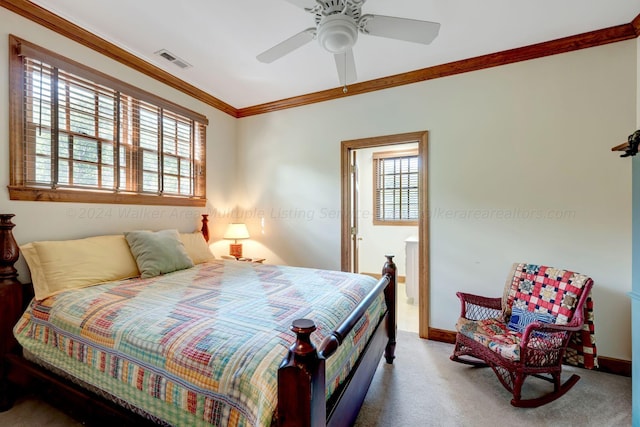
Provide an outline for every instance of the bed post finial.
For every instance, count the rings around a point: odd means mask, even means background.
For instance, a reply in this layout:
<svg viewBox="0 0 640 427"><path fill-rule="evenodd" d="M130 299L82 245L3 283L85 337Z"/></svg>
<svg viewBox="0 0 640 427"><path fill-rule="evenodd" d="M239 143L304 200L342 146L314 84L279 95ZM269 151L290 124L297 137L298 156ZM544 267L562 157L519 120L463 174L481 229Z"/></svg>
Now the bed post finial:
<svg viewBox="0 0 640 427"><path fill-rule="evenodd" d="M206 242L209 242L209 238L208 219L208 214L202 214L202 225L201 232Z"/></svg>
<svg viewBox="0 0 640 427"><path fill-rule="evenodd" d="M0 214L0 283L13 284L18 283L17 279L18 273L14 266L19 257L19 248L12 234L12 230L15 226L10 219L16 215L12 214Z"/></svg>
<svg viewBox="0 0 640 427"><path fill-rule="evenodd" d="M383 276L388 275L390 279L390 283L385 290L385 298L388 309L387 325L388 341L385 350L385 359L387 363L391 364L395 356L397 321L396 303L397 293L396 289L397 279L397 269L393 259L394 255L384 255L387 259L383 267L382 274Z"/></svg>
<svg viewBox="0 0 640 427"><path fill-rule="evenodd" d="M18 273L14 266L19 257L19 248L12 234L12 229L16 226L10 221L15 214L0 214L0 301L3 305L0 314L0 411L10 408L13 402L13 397L5 375L7 375L4 358L17 344L12 332L13 325L17 322L22 310L22 286L17 279Z"/></svg>
<svg viewBox="0 0 640 427"><path fill-rule="evenodd" d="M291 330L296 333L296 340L290 348L287 356L283 361L278 370L278 407L277 414L279 427L325 427L326 415L326 400L316 396L324 396L325 384L325 368L324 359L320 357L310 338L311 333L317 329L315 323L309 319L297 319L292 322Z"/></svg>

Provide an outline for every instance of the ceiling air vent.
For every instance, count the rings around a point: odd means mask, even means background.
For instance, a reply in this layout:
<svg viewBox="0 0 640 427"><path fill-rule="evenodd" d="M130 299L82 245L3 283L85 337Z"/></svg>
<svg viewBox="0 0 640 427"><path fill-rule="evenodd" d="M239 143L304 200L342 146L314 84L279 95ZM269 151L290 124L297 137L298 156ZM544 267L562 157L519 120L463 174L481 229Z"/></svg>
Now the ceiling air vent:
<svg viewBox="0 0 640 427"><path fill-rule="evenodd" d="M173 63L183 69L189 68L193 66L165 49L162 49L154 53L169 61Z"/></svg>

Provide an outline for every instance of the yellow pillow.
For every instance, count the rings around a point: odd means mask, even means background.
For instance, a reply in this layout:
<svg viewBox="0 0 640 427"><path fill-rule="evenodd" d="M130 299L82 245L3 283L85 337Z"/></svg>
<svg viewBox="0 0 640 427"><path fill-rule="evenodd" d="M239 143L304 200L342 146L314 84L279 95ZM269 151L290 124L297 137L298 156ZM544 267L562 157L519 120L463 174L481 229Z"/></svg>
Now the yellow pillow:
<svg viewBox="0 0 640 427"><path fill-rule="evenodd" d="M46 279L43 271L35 248L32 243L29 243L20 247L20 250L28 266L31 277L31 281L34 287L39 286L46 286Z"/></svg>
<svg viewBox="0 0 640 427"><path fill-rule="evenodd" d="M135 260L123 235L110 235L93 237L83 239L63 241L49 241L35 242L31 244L34 250L28 248L23 253L31 272L36 300L41 300L49 296L65 290L85 287L110 281L134 277L140 274Z"/></svg>
<svg viewBox="0 0 640 427"><path fill-rule="evenodd" d="M215 259L215 257L211 252L208 245L200 231L193 233L180 233L180 238L189 256L195 265Z"/></svg>

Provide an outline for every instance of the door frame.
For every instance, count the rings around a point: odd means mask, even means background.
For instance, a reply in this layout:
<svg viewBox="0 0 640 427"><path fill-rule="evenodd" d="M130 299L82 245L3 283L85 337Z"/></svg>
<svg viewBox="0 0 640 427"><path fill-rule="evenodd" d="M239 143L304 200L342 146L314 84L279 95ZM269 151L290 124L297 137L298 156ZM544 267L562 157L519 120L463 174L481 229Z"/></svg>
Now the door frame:
<svg viewBox="0 0 640 427"><path fill-rule="evenodd" d="M350 222L351 218L351 201L350 156L352 150L417 142L418 146L418 156L420 164L419 173L419 182L420 188L418 230L419 239L418 246L419 261L418 276L419 299L418 303L419 315L419 337L429 339L430 289L429 274L429 244L428 175L427 171L428 159L428 131L420 131L407 133L342 141L341 146L341 270L346 271L351 271L352 263Z"/></svg>
<svg viewBox="0 0 640 427"><path fill-rule="evenodd" d="M359 207L359 178L358 173L357 150L349 150L350 158L349 160L351 192L351 205L352 211L350 216L351 220L349 226L351 238L351 265L348 271L359 272L359 240L357 236L357 226L358 226L357 214ZM356 228L356 233L353 232L353 228Z"/></svg>

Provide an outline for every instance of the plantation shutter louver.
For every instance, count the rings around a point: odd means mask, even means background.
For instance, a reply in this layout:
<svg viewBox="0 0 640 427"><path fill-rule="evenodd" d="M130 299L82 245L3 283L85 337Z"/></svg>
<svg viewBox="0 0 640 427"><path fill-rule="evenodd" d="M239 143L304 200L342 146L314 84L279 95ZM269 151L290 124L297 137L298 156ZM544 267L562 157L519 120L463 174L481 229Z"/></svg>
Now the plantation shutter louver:
<svg viewBox="0 0 640 427"><path fill-rule="evenodd" d="M396 152L374 153L374 210L375 214L374 223L383 224L392 222L397 223L415 223L419 217L419 171L418 154L416 150L402 152Z"/></svg>

